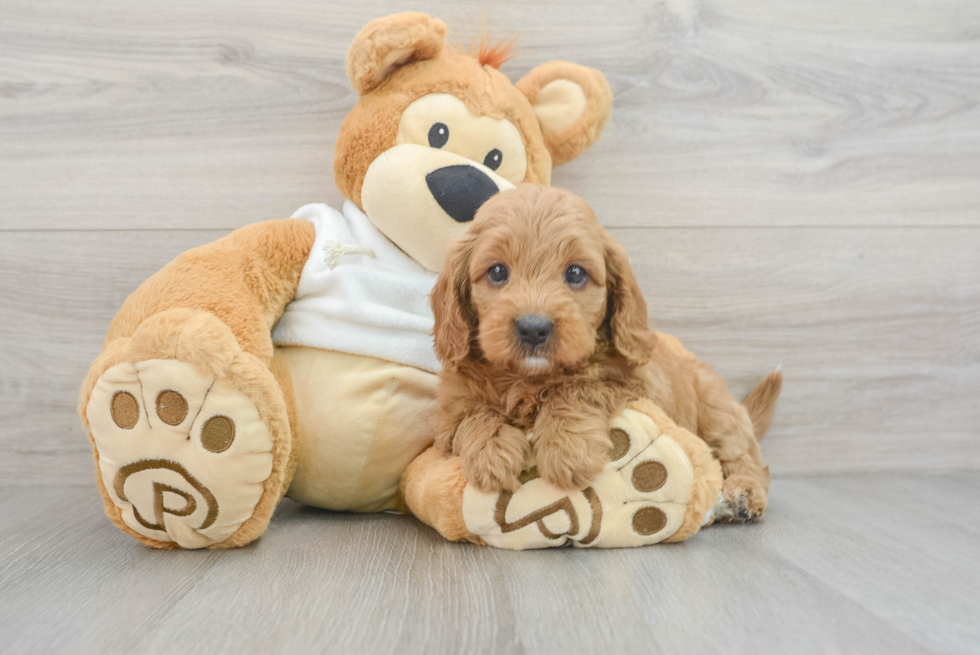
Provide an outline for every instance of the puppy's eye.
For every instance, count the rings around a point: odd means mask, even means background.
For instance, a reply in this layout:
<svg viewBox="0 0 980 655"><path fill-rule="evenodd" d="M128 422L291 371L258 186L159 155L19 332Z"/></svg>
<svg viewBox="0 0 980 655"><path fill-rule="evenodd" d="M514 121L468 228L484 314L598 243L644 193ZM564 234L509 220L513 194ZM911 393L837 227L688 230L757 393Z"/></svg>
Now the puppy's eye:
<svg viewBox="0 0 980 655"><path fill-rule="evenodd" d="M502 285L507 282L509 276L509 272L506 266L502 264L495 264L488 269L487 276L488 281L493 285Z"/></svg>
<svg viewBox="0 0 980 655"><path fill-rule="evenodd" d="M502 152L498 149L492 149L486 156L483 162L484 165L492 170L497 170L500 166L502 162Z"/></svg>
<svg viewBox="0 0 980 655"><path fill-rule="evenodd" d="M449 128L444 123L438 122L433 124L428 133L428 141L430 146L434 148L441 148L448 142L449 134Z"/></svg>
<svg viewBox="0 0 980 655"><path fill-rule="evenodd" d="M565 270L564 279L567 284L573 288L580 288L584 286L588 278L587 272L581 266L575 265L571 265Z"/></svg>

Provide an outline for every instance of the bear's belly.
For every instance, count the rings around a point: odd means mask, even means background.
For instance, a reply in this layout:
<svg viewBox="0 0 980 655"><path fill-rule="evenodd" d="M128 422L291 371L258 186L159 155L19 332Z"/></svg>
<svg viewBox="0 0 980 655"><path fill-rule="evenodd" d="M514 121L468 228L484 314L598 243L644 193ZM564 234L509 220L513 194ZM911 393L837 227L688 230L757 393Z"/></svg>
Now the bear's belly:
<svg viewBox="0 0 980 655"><path fill-rule="evenodd" d="M276 349L277 363L286 365L292 380L297 412L294 445L298 453L297 468L287 495L306 504L331 510L367 512L395 509L398 505L400 476L411 461L431 444L435 435L436 375L423 370L374 358L306 347L284 346Z"/></svg>

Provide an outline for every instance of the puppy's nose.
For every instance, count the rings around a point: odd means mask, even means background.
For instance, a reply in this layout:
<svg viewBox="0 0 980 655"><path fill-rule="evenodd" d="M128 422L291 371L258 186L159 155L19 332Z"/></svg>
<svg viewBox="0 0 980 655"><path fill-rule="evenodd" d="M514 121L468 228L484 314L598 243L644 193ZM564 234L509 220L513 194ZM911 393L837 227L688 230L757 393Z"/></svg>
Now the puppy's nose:
<svg viewBox="0 0 980 655"><path fill-rule="evenodd" d="M554 324L552 320L544 316L535 314L521 316L515 323L515 331L520 342L526 345L533 346L537 346L547 341L554 329Z"/></svg>
<svg viewBox="0 0 980 655"><path fill-rule="evenodd" d="M456 221L462 223L472 221L476 212L488 199L499 191L497 185L485 174L474 166L464 165L451 165L434 170L426 175L426 183L433 197L444 211Z"/></svg>

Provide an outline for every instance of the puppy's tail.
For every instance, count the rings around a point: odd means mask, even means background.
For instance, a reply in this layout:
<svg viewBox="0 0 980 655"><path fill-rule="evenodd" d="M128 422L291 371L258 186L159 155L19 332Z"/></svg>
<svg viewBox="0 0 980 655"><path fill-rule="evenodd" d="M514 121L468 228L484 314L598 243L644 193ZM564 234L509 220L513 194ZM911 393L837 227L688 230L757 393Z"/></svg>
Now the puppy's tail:
<svg viewBox="0 0 980 655"><path fill-rule="evenodd" d="M770 426L776 407L778 398L782 389L783 378L781 370L776 370L765 377L748 396L743 403L748 412L753 424L754 433L757 441L761 441Z"/></svg>

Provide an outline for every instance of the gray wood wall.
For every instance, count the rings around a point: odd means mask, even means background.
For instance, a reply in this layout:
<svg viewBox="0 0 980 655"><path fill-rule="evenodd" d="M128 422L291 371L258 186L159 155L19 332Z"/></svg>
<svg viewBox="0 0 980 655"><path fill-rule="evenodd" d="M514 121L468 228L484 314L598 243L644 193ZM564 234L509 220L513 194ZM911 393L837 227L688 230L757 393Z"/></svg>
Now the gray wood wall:
<svg viewBox="0 0 980 655"><path fill-rule="evenodd" d="M444 19L463 41L486 22L499 37L519 35L520 57L502 68L515 79L543 60L566 58L604 70L616 94L613 120L594 150L555 172L554 183L583 195L631 252L655 321L724 373L740 395L776 365L784 369L787 388L764 451L776 476L848 471L980 468L980 4L972 0L779 0L618 2L504 1L471 4L455 0L414 5ZM0 478L9 483L90 482L89 448L75 413L76 391L118 306L139 283L177 254L250 222L287 216L307 201L341 202L332 177L332 149L341 121L355 100L343 72L343 56L353 35L369 19L405 8L397 2L162 0L1 0L0 5Z"/></svg>

